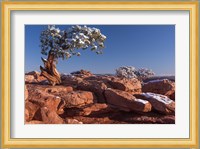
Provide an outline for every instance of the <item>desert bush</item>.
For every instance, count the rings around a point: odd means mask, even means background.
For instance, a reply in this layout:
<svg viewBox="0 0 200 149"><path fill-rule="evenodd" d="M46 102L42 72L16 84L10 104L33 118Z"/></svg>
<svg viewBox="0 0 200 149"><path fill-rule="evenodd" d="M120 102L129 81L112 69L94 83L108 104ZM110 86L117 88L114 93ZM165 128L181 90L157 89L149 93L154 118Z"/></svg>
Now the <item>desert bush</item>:
<svg viewBox="0 0 200 149"><path fill-rule="evenodd" d="M140 68L136 70L135 73L135 74L139 80L143 80L150 77L154 76L156 74L150 69L144 68Z"/></svg>
<svg viewBox="0 0 200 149"><path fill-rule="evenodd" d="M133 78L137 78L136 74L135 76L135 71L136 69L134 67L130 66L123 66L125 67L120 67L117 69L116 70L116 74L118 77L125 78L129 78L129 79Z"/></svg>
<svg viewBox="0 0 200 149"><path fill-rule="evenodd" d="M124 66L122 67L118 67L120 68L116 69L116 74L118 77L131 79L132 78L136 78L140 80L143 80L147 78L155 75L155 74L151 69L143 68L136 69L135 67L129 66Z"/></svg>

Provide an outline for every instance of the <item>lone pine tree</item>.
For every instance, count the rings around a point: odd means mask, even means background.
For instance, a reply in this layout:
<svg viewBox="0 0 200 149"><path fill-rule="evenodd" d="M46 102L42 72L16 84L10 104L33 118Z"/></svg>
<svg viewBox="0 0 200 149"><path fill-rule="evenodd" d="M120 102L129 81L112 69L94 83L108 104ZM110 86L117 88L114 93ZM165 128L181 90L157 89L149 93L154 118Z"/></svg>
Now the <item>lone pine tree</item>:
<svg viewBox="0 0 200 149"><path fill-rule="evenodd" d="M50 84L54 85L62 83L61 82L61 78L59 73L56 68L56 66L58 58L66 59L70 58L75 55L80 57L81 53L76 51L79 49L85 50L87 49L91 49L91 51L95 51L98 54L102 54L102 50L104 47L104 42L106 38L106 36L101 33L100 29L83 26L76 25L71 27L66 30L59 30L61 29L55 27L55 25L48 25L47 29L41 32L40 39L41 45L41 52L43 55L47 55L47 59L42 58L43 64L44 62L44 67L40 66L41 74L42 76L46 77Z"/></svg>

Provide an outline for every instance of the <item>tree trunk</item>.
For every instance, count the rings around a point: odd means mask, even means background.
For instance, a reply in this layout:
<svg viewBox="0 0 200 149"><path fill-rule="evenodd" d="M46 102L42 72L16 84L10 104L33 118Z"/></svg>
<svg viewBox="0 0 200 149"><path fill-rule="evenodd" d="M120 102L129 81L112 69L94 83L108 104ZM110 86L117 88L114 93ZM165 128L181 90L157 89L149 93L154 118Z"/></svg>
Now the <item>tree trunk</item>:
<svg viewBox="0 0 200 149"><path fill-rule="evenodd" d="M50 50L48 54L48 56L47 60L43 58L41 58L44 64L44 67L40 66L41 74L41 75L45 77L49 82L51 84L54 86L54 85L59 84L61 83L61 79L60 75L57 70L56 67L55 61L55 57L51 50Z"/></svg>

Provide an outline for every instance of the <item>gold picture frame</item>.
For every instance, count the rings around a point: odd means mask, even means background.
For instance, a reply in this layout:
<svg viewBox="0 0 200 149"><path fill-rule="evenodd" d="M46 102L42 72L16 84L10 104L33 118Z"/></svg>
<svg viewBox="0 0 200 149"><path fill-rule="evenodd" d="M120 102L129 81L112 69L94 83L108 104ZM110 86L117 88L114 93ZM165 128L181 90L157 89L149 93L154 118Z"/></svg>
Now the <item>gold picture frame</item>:
<svg viewBox="0 0 200 149"><path fill-rule="evenodd" d="M1 56L2 64L2 93L1 97L2 101L2 106L1 110L2 118L2 143L3 147L16 147L20 148L25 147L44 147L48 148L53 147L86 148L112 148L116 147L120 148L143 147L198 147L199 143L198 124L199 120L198 113L199 113L198 108L198 67L199 69L198 63L199 59L198 54L198 6L198 1L185 2L187 1L177 2L99 2L85 2L80 2L2 2L2 58ZM10 66L10 32L11 34L10 25L10 15L13 10L80 10L118 10L116 11L125 10L175 10L179 11L182 10L186 10L190 12L190 138L186 139L129 139L123 138L125 139L30 139L26 138L22 139L12 138L10 136L10 128L11 124L10 109L11 102L10 101L10 82L11 84L10 75L11 77L10 71L11 67Z"/></svg>

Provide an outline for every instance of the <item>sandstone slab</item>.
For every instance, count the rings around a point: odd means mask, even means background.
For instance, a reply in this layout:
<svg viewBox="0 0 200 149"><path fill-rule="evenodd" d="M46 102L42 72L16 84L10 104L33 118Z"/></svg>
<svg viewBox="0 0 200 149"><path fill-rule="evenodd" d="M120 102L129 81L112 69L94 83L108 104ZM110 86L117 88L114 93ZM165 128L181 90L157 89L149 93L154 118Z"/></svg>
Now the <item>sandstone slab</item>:
<svg viewBox="0 0 200 149"><path fill-rule="evenodd" d="M107 103L118 107L119 109L127 111L134 111L147 112L151 111L151 105L148 101L140 99L136 99L133 95L127 92L110 88L106 90L105 93Z"/></svg>
<svg viewBox="0 0 200 149"><path fill-rule="evenodd" d="M175 111L175 103L174 101L170 99L166 96L160 94L150 93L141 93L143 94L135 95L134 95L135 97L143 99L149 101L154 109L161 113L166 114L173 114Z"/></svg>
<svg viewBox="0 0 200 149"><path fill-rule="evenodd" d="M165 95L167 92L171 91L175 91L175 83L167 79L162 79L164 80L153 80L146 83L144 83L144 85L142 87L142 92L149 92L159 94Z"/></svg>

